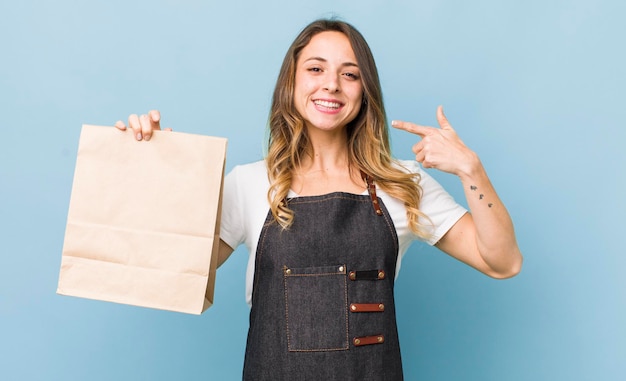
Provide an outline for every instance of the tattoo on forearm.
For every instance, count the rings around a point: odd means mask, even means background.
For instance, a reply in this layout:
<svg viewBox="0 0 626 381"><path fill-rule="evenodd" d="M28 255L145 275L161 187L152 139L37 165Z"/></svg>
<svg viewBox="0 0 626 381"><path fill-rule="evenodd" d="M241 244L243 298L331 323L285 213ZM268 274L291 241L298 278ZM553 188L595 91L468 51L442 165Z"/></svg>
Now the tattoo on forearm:
<svg viewBox="0 0 626 381"><path fill-rule="evenodd" d="M470 188L471 191L476 191L478 189L475 185L471 185ZM480 193L482 194L479 194L479 200L483 200L484 198L484 194ZM493 203L488 203L488 207L491 208L493 205Z"/></svg>

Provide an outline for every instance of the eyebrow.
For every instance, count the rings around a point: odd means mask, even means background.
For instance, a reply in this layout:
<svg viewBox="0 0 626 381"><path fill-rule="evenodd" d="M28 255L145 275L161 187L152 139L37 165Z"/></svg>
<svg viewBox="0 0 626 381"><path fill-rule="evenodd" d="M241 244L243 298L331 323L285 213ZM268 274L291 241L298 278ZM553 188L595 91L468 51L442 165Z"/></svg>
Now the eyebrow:
<svg viewBox="0 0 626 381"><path fill-rule="evenodd" d="M307 59L303 62L313 61L317 61L326 62L328 61L324 58L320 57L311 57ZM354 67L358 68L358 65L355 63L349 61L341 64L341 66L348 67Z"/></svg>

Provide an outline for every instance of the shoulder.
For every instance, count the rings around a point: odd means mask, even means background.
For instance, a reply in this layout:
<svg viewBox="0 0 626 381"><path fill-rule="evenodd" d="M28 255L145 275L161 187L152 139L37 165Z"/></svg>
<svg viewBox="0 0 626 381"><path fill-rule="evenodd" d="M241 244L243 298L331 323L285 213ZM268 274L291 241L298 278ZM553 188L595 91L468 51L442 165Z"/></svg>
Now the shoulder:
<svg viewBox="0 0 626 381"><path fill-rule="evenodd" d="M422 189L423 192L430 192L428 191L440 192L444 190L441 186L429 173L425 171L417 161L413 160L394 160L394 166L399 169L407 173L418 175L417 180L419 185Z"/></svg>
<svg viewBox="0 0 626 381"><path fill-rule="evenodd" d="M467 212L466 208L457 203L455 199L447 192L439 182L420 166L419 162L412 160L397 160L394 164L399 168L404 171L418 175L417 180L422 193L419 208L422 213L428 217L428 221L421 221L426 225L431 225L431 232L432 236L427 242L434 245L454 224L460 218Z"/></svg>
<svg viewBox="0 0 626 381"><path fill-rule="evenodd" d="M422 170L421 169L421 168L417 161L413 160L402 160L396 159L394 160L393 161L393 166L404 171L414 173Z"/></svg>
<svg viewBox="0 0 626 381"><path fill-rule="evenodd" d="M401 171L408 173L416 174L420 176L420 177L426 173L417 161L413 160L399 160L397 159L392 162L393 167Z"/></svg>
<svg viewBox="0 0 626 381"><path fill-rule="evenodd" d="M244 164L237 165L232 169L231 173L235 172L241 175L241 174L254 175L261 174L266 177L267 173L267 169L265 160L260 160L255 162Z"/></svg>
<svg viewBox="0 0 626 381"><path fill-rule="evenodd" d="M256 184L258 186L262 184L267 184L268 182L266 165L264 159L256 162L235 166L227 175L225 184L241 186L244 185L252 185Z"/></svg>

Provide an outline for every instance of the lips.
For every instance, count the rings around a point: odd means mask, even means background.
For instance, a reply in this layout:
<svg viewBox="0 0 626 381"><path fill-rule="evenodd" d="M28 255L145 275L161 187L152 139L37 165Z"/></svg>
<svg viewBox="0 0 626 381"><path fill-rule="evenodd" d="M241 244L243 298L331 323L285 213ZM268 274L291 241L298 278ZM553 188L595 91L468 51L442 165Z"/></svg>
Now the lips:
<svg viewBox="0 0 626 381"><path fill-rule="evenodd" d="M342 107L343 103L337 101L331 100L326 100L318 99L313 101L313 102L318 110L326 112L335 112L339 111Z"/></svg>

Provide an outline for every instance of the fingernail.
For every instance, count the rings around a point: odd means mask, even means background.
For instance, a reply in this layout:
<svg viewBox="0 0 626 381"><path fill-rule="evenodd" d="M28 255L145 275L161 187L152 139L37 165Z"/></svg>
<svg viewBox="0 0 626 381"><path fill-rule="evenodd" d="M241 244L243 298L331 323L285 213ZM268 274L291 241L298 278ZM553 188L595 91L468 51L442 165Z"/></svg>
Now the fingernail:
<svg viewBox="0 0 626 381"><path fill-rule="evenodd" d="M391 122L391 125L395 127L396 126L399 124L398 121L394 120Z"/></svg>
<svg viewBox="0 0 626 381"><path fill-rule="evenodd" d="M136 138L138 141L142 140L142 135L141 133L137 133Z"/></svg>
<svg viewBox="0 0 626 381"><path fill-rule="evenodd" d="M149 141L151 137L151 135L146 135L144 139L145 141Z"/></svg>

